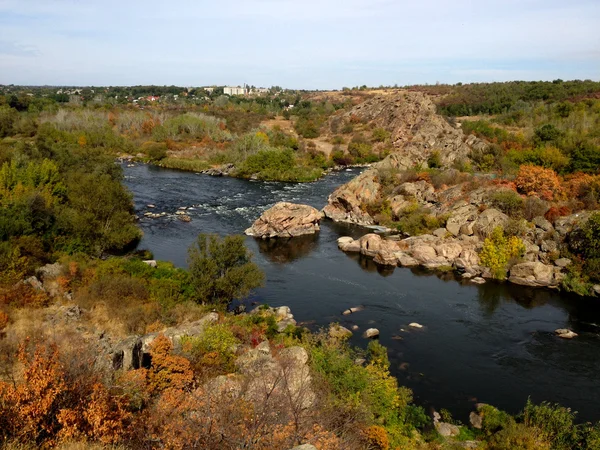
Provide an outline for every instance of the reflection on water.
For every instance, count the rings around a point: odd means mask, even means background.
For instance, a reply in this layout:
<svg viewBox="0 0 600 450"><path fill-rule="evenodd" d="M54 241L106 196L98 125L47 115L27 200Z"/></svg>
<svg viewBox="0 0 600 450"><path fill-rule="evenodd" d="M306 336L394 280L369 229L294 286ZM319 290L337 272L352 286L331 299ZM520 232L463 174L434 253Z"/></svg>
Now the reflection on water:
<svg viewBox="0 0 600 450"><path fill-rule="evenodd" d="M308 255L312 251L317 247L318 238L318 234L311 234L287 239L283 238L265 239L255 238L258 245L259 252L272 262L280 264L288 263Z"/></svg>
<svg viewBox="0 0 600 450"><path fill-rule="evenodd" d="M359 327L350 344L365 347L368 342L360 336L365 329L375 327L380 330L380 342L389 349L392 372L402 384L413 389L417 403L427 406L448 408L456 418L466 421L475 401L488 402L515 413L521 409L529 396L535 401L549 400L572 407L583 420L600 420L600 384L596 381L600 368L600 338L600 302L584 301L543 289L531 289L509 284L490 282L480 286L457 278L451 273L433 273L423 269L387 268L376 265L371 258L339 251L337 241L339 236L361 237L366 230L353 226L324 221L318 235L286 241L245 239L257 262L266 275L266 287L257 290L249 301L290 306L297 320L316 328L336 321L348 327ZM125 169L127 185L133 190L137 213L142 216L150 203L156 205L155 211L165 211L172 216L179 206L194 207L189 212L193 222L187 224L171 218L140 221L144 234L141 246L152 250L156 257L185 267L187 249L201 231L228 234L241 233L265 210L278 201L290 201L322 208L328 195L339 185L354 177L356 172L339 172L317 182L308 184L262 183L226 178L214 178L188 173L137 166ZM569 342L553 335L556 328L572 328L581 335ZM342 315L342 310L364 304L365 310L347 316ZM425 326L416 331L407 326L412 321Z"/></svg>

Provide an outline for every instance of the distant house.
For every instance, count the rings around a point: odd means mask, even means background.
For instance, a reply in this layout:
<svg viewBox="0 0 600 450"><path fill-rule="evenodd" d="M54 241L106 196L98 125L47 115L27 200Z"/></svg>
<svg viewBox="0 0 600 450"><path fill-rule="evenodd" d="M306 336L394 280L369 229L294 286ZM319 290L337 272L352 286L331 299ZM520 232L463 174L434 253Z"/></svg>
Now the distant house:
<svg viewBox="0 0 600 450"><path fill-rule="evenodd" d="M152 102L158 101L160 97L158 96L148 96L147 95L146 100Z"/></svg>
<svg viewBox="0 0 600 450"><path fill-rule="evenodd" d="M246 86L242 87L231 87L228 86L224 87L224 94L227 95L245 95L249 92Z"/></svg>

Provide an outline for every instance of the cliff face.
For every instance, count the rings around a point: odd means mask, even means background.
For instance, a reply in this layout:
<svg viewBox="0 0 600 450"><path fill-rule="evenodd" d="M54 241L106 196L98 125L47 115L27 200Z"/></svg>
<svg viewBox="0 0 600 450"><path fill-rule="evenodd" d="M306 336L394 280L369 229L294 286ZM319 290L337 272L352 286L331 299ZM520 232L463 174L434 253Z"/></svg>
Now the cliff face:
<svg viewBox="0 0 600 450"><path fill-rule="evenodd" d="M370 126L383 128L390 133L393 150L391 154L355 179L337 189L329 198L328 204L324 210L325 215L333 220L368 225L374 224L373 218L367 213L361 210L361 204L373 202L382 192L378 174L380 169L405 170L419 166L423 168L428 167L428 161L435 152L439 155L439 161L442 167L450 167L457 163L467 161L472 150L483 150L486 146L485 142L473 136L465 136L461 129L454 126L436 113L435 105L429 96L419 92L398 91L392 94L374 97L354 107L340 116L332 118L329 125L333 130L342 123L357 121L370 124Z"/></svg>

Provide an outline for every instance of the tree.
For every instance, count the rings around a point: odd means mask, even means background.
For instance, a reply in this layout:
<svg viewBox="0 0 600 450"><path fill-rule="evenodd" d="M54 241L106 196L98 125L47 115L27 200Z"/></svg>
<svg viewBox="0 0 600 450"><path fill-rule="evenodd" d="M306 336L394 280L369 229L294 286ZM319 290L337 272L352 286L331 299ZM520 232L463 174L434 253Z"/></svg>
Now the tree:
<svg viewBox="0 0 600 450"><path fill-rule="evenodd" d="M244 245L244 237L239 235L227 236L221 240L217 235L200 234L196 242L189 248L189 262L191 282L196 294L196 301L203 303L228 304L231 300L246 297L251 290L262 285L264 280L264 275L257 265L251 262L251 255Z"/></svg>

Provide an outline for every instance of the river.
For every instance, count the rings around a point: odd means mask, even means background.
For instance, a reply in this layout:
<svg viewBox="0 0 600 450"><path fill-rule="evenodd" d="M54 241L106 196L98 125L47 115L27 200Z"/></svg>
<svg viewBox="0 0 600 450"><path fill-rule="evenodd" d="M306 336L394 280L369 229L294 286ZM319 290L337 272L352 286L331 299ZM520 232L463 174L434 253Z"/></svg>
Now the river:
<svg viewBox="0 0 600 450"><path fill-rule="evenodd" d="M337 249L337 238L343 235L362 236L364 229L324 221L319 235L285 242L245 239L257 262L266 274L266 285L255 293L251 300L275 306L288 305L298 321L314 329L334 321L348 327L356 324L360 329L351 340L352 344L364 347L368 341L360 336L365 329L375 327L381 331L380 342L388 348L393 373L401 384L413 389L416 402L426 408L446 408L465 423L476 402L489 403L513 413L520 411L529 396L535 401L557 402L578 411L580 420L600 421L600 358L600 306L592 300L584 300L541 289L532 289L492 282L480 286L458 282L451 274L438 275L408 268L381 269L368 258L345 254ZM124 166L125 183L132 192L144 235L139 247L151 250L155 257L185 267L188 248L200 232L226 234L242 233L263 211L280 200L308 204L321 209L332 191L358 174L358 169L336 172L314 183L300 184L248 181L224 177L219 178L143 165ZM553 331L558 328L570 328L581 334L577 339L565 340L555 337ZM178 220L173 213L180 207L191 207L189 224ZM169 213L166 217L153 220L142 216L147 211ZM365 310L343 317L342 310L362 304ZM411 329L407 325L412 322L423 324L423 329Z"/></svg>

